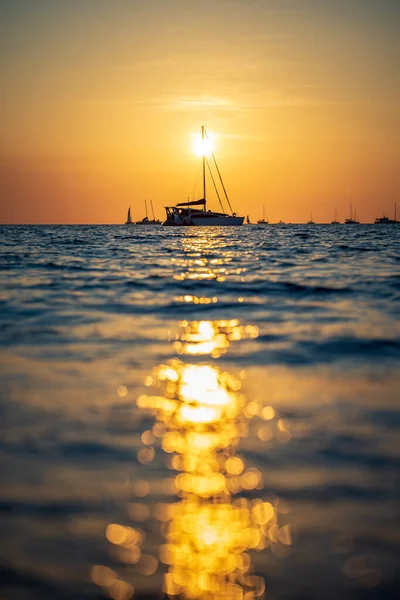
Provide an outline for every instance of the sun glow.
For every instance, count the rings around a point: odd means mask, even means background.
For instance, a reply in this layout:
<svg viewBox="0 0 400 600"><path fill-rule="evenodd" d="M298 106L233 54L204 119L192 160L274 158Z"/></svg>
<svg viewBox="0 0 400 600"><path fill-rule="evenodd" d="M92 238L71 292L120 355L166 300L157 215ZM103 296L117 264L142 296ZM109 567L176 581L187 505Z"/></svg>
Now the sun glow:
<svg viewBox="0 0 400 600"><path fill-rule="evenodd" d="M206 138L202 138L200 133L195 133L197 134L192 134L192 149L194 153L198 156L211 156L212 151L213 153L214 145L213 140Z"/></svg>

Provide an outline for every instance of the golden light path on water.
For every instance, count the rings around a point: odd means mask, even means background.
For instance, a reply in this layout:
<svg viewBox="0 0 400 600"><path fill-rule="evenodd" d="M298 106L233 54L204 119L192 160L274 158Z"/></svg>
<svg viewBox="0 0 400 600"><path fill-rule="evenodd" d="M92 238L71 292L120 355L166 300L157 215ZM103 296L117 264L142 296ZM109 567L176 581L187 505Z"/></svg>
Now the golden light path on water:
<svg viewBox="0 0 400 600"><path fill-rule="evenodd" d="M173 279L178 281L189 280L203 281L212 280L219 282L225 281L227 277L234 275L244 281L242 277L247 269L244 267L233 266L237 251L231 247L230 242L213 232L200 235L182 240L182 256L172 258L172 263L176 269ZM217 302L217 297L207 298L197 298L196 296L187 295L179 297L183 301L208 304ZM242 256L246 251L242 249Z"/></svg>
<svg viewBox="0 0 400 600"><path fill-rule="evenodd" d="M261 405L259 401L248 401L242 389L246 374L243 370L237 377L208 363L190 364L176 358L155 368L145 383L150 392L137 398L138 407L155 415L154 426L141 434L143 446L138 453L138 461L146 466L154 460L155 446L160 445L167 458L167 466L178 473L165 481L164 490L174 493L180 498L176 503L159 503L152 510L147 504L132 504L131 516L135 521L158 520L163 539L157 557L144 551L145 534L141 528L112 523L107 527L106 536L109 542L118 548L118 556L123 563L135 565L136 573L151 575L164 564L163 591L171 598L215 600L247 600L264 597L266 586L263 578L252 572L251 553L276 545L291 546L291 537L289 525L279 526L277 518L277 503L258 497L264 486L261 473L256 467L247 466L244 457L239 454L240 440L248 436L251 419L255 417L268 421L275 419L274 407ZM182 356L216 357L227 350L231 343L240 339L258 337L257 327L243 326L236 320L181 322L182 332L174 347ZM124 600L133 597L135 592L134 572L131 581L120 580L115 571L99 564L92 569L92 580L106 590L114 600ZM146 480L137 484L136 496L146 497L150 488ZM269 439L264 427L260 427L257 434L260 439ZM276 429L282 435L286 430L280 419Z"/></svg>

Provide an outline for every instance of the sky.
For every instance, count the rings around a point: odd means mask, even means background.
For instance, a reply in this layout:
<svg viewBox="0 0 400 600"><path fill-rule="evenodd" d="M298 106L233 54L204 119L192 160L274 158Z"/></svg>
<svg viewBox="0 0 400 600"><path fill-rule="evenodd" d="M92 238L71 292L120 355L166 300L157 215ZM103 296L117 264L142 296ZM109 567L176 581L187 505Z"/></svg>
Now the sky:
<svg viewBox="0 0 400 600"><path fill-rule="evenodd" d="M233 209L239 214L249 214L252 221L262 217L263 205L270 221L305 222L312 216L316 222L331 222L336 208L340 221L349 216L350 203L362 222L370 222L383 214L392 215L395 201L400 212L400 78L398 64L400 53L400 0L67 0L0 0L0 223L124 223L129 204L134 220L144 217L144 199L152 199L157 218L165 217L164 206L201 196L199 173L201 158L193 152L193 137L206 124Z"/></svg>

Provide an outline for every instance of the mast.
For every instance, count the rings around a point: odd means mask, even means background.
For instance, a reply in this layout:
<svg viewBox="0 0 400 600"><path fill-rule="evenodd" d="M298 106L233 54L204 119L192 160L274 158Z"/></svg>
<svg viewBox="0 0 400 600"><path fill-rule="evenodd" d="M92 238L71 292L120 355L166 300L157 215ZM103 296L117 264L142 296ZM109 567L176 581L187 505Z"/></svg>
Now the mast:
<svg viewBox="0 0 400 600"><path fill-rule="evenodd" d="M263 220L265 220L265 205L263 205Z"/></svg>
<svg viewBox="0 0 400 600"><path fill-rule="evenodd" d="M205 141L204 130L204 124L202 127L202 146L203 150L202 159L203 181L203 190L204 206L204 210L206 207L206 183L205 162L205 146L204 139Z"/></svg>
<svg viewBox="0 0 400 600"><path fill-rule="evenodd" d="M352 205L350 202L350 219L352 219Z"/></svg>
<svg viewBox="0 0 400 600"><path fill-rule="evenodd" d="M146 220L148 220L147 204L147 200L145 198L145 206Z"/></svg>
<svg viewBox="0 0 400 600"><path fill-rule="evenodd" d="M155 221L155 218L153 205L152 200L150 200L151 206L153 217L153 221Z"/></svg>

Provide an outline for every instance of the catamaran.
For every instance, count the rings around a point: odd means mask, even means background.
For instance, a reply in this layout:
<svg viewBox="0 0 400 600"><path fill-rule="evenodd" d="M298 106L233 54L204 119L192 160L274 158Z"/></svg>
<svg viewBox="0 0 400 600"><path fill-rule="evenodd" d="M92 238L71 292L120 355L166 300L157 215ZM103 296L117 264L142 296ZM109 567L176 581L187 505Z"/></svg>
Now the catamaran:
<svg viewBox="0 0 400 600"><path fill-rule="evenodd" d="M147 201L145 198L145 208L146 216L140 221L136 221L137 226L138 225L157 225L161 224L161 221L155 219L154 210L152 200L150 200L153 217L151 221L148 217L147 205Z"/></svg>
<svg viewBox="0 0 400 600"><path fill-rule="evenodd" d="M179 203L174 206L165 207L166 213L166 219L163 223L164 226L239 226L243 224L244 217L240 216L233 212L215 157L211 150L211 155L221 184L225 200L231 210L231 214L226 213L218 190L208 161L203 152L202 161L203 189L203 197L198 200L190 201ZM215 212L207 209L206 182L206 164L218 199L223 212ZM202 141L209 140L204 126L202 126ZM201 208L191 208L193 207L203 207Z"/></svg>
<svg viewBox="0 0 400 600"><path fill-rule="evenodd" d="M125 225L134 225L134 223L131 218L131 210L129 205L127 216L127 222L126 220Z"/></svg>
<svg viewBox="0 0 400 600"><path fill-rule="evenodd" d="M263 204L263 218L258 220L257 223L261 225L265 225L269 224L268 216L266 220L265 217L265 207Z"/></svg>
<svg viewBox="0 0 400 600"><path fill-rule="evenodd" d="M307 224L313 225L316 223L313 220L313 216L311 211L311 216L310 220L307 221Z"/></svg>

